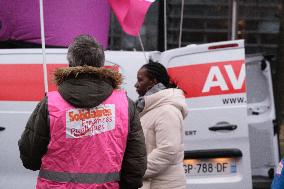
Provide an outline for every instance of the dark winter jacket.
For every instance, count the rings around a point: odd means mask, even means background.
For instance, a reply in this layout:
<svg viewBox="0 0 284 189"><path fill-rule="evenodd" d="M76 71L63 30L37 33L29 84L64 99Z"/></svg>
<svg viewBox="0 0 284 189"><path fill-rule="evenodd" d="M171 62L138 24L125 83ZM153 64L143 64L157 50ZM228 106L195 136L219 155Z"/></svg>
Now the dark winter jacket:
<svg viewBox="0 0 284 189"><path fill-rule="evenodd" d="M122 81L121 75L117 72L108 69L85 66L83 67L78 67L60 68L55 73L55 81L58 87L58 91L64 99L72 105L78 108L90 108L95 107L105 100L111 95L113 90L118 88ZM46 152L50 140L49 119L48 108L47 103L48 99L46 96L37 106L31 115L28 121L25 129L18 143L20 152L20 157L25 168L33 170L39 170L41 165L41 159ZM144 136L134 102L128 98L129 106L129 131L125 153L123 159L120 182L120 188L131 189L142 187L142 179L146 169L146 152Z"/></svg>

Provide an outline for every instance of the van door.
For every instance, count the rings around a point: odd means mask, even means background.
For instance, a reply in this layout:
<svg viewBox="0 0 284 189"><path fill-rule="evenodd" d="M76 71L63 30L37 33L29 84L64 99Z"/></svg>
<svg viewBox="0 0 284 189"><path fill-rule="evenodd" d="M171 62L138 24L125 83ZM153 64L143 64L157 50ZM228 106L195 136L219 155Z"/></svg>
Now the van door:
<svg viewBox="0 0 284 189"><path fill-rule="evenodd" d="M210 189L214 188L223 189L248 189L252 188L250 157L247 112L246 90L244 40L238 40L191 46L170 50L162 53L160 60L168 69L170 75L180 88L184 90L189 108L189 114L184 123L184 135L185 149L184 166L187 177L187 188L194 189Z"/></svg>
<svg viewBox="0 0 284 189"><path fill-rule="evenodd" d="M248 112L249 133L251 154L252 175L256 177L261 176L265 178L272 178L279 162L279 158L278 133L277 129L274 124L276 119L275 112L273 90L272 82L270 65L268 61L262 55L258 54L252 55L246 55L247 90Z"/></svg>

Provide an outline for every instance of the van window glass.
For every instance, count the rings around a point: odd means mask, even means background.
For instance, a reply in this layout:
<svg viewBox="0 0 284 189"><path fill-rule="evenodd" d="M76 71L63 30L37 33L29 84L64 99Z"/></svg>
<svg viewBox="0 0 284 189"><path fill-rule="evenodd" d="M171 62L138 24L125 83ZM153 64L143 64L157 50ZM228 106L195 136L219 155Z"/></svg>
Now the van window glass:
<svg viewBox="0 0 284 189"><path fill-rule="evenodd" d="M261 63L259 62L247 62L246 65L246 79L247 93L247 97L248 103L256 103L264 101L269 95L269 88L267 82L267 80L264 75L261 69Z"/></svg>

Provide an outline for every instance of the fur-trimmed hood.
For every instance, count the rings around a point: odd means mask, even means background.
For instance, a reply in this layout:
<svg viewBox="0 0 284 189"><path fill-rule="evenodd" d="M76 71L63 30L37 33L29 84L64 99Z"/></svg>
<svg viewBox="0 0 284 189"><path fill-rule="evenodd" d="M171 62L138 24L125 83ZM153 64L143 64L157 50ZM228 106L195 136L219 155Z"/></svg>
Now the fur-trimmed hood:
<svg viewBox="0 0 284 189"><path fill-rule="evenodd" d="M82 75L89 75L90 79L92 77L96 79L98 79L109 80L114 88L118 89L122 82L122 77L120 73L116 71L110 70L112 69L94 67L90 66L79 66L75 67L69 67L59 68L55 71L54 76L54 83L58 86L65 80L69 78L76 78L81 76Z"/></svg>
<svg viewBox="0 0 284 189"><path fill-rule="evenodd" d="M58 86L58 90L62 97L71 104L76 107L83 108L89 108L94 107L100 104L109 97L112 93L113 89L119 89L122 82L122 75L118 72L110 69L104 68L100 68L88 66L79 66L77 67L66 67L57 69L54 74L54 83Z"/></svg>

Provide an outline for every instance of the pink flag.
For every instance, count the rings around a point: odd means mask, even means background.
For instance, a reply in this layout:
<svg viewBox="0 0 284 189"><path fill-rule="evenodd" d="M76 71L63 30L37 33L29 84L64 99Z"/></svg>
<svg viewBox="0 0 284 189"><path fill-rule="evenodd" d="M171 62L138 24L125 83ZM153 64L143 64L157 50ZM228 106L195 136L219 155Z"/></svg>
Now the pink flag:
<svg viewBox="0 0 284 189"><path fill-rule="evenodd" d="M124 32L129 33L127 34L135 36L139 35L140 29L144 21L144 17L146 13L152 2L156 1L154 0L108 0L110 5L118 20Z"/></svg>

